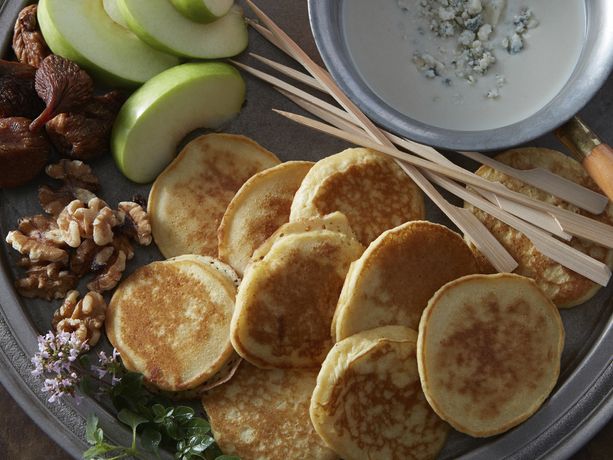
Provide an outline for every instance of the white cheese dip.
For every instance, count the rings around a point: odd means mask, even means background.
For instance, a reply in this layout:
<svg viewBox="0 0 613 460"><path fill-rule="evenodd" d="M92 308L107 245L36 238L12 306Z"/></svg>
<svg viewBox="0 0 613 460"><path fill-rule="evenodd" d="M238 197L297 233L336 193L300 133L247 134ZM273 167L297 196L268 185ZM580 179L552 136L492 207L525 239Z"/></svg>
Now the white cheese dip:
<svg viewBox="0 0 613 460"><path fill-rule="evenodd" d="M343 23L346 42L355 65L372 91L390 106L411 118L436 127L464 131L495 129L523 120L537 112L556 96L569 79L579 59L586 34L585 0L507 0L489 38L489 43L496 61L472 82L445 67L453 76L427 77L414 61L415 57L427 54L440 57L451 54L458 45L458 36L446 38L435 35L429 28L428 20L420 14L421 0L401 0L402 9L397 0L345 0L343 4ZM503 47L504 38L512 36L516 27L512 20L525 8L529 8L538 24L523 33L524 48L515 55ZM482 0L485 14L492 7L491 0Z"/></svg>

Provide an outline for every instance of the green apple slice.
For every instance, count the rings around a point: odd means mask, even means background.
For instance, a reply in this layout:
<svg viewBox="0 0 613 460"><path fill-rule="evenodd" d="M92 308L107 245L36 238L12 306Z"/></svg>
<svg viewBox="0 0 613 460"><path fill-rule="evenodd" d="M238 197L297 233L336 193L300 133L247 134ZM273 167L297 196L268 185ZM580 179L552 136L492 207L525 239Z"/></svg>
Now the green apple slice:
<svg viewBox="0 0 613 460"><path fill-rule="evenodd" d="M160 72L179 63L177 58L150 47L127 29L122 27L113 21L104 10L102 0L40 0L38 10L38 19L44 38L53 52L75 62L101 80L111 85L132 86L141 84Z"/></svg>
<svg viewBox="0 0 613 460"><path fill-rule="evenodd" d="M126 22L121 13L117 4L117 0L103 0L103 6L108 16L115 22L123 27L128 28L127 22Z"/></svg>
<svg viewBox="0 0 613 460"><path fill-rule="evenodd" d="M171 0L176 9L180 12L187 18L193 21L204 23L212 22L228 13L234 2L234 0Z"/></svg>
<svg viewBox="0 0 613 460"><path fill-rule="evenodd" d="M179 56L202 59L214 59L233 56L239 53L245 49L248 41L246 24L240 7L235 6L226 15L214 22L206 24L197 23L186 18L173 7L169 0L118 0L118 5L130 29L144 41L163 51L175 54Z"/></svg>
<svg viewBox="0 0 613 460"><path fill-rule="evenodd" d="M180 141L190 132L198 128L217 128L224 123L238 114L245 99L245 83L238 71L229 64L217 62L187 63L170 69L154 77L130 96L121 109L116 119L111 138L111 147L117 166L126 177L137 183L149 183L173 160Z"/></svg>

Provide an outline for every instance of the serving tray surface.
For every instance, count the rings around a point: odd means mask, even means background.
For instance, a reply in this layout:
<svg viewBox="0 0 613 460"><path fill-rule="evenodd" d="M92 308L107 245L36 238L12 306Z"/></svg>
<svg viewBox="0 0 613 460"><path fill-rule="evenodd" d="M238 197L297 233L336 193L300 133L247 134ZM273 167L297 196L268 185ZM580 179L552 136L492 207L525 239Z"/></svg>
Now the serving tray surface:
<svg viewBox="0 0 613 460"><path fill-rule="evenodd" d="M495 458L533 459L548 456L555 458L568 458L613 416L613 286L609 285L588 303L562 312L566 333L566 343L562 361L562 373L553 394L533 417L507 434L479 441L452 431L440 458L490 459ZM20 298L13 289L16 255L6 244L0 244L0 381L27 412L54 440L77 459L87 447L84 438L86 416L94 411L99 417L101 425L110 439L126 444L131 440L128 431L117 422L109 410L88 399L77 406L69 401L50 405L40 390L41 382L31 375L30 358L36 350L36 336L49 330L51 315L59 303ZM262 82L245 76L248 88L247 103L238 117L223 128L225 132L247 135L285 160L317 160L340 151L350 146L342 142L299 126L272 112L272 108L299 111L294 105ZM257 0L258 4L312 56L318 56L309 27L306 0L283 2L272 0ZM0 233L3 239L8 231L15 228L18 217L40 213L36 190L45 179L41 177L30 185L14 190L0 191ZM110 155L91 163L102 184L100 196L113 205L138 193L147 196L150 187L131 183L119 173ZM605 86L580 115L609 143L613 143L613 80L609 79ZM27 1L0 1L0 38L4 56L8 55L14 20L18 12ZM289 65L296 65L251 29L249 50ZM137 247L135 258L127 264L126 276L140 265L163 258L153 245L147 248ZM427 215L429 220L453 226L432 203L427 203ZM548 135L529 144L562 150L553 136ZM448 154L453 161L474 170L477 166L456 155ZM258 67L256 62L245 53L238 59Z"/></svg>

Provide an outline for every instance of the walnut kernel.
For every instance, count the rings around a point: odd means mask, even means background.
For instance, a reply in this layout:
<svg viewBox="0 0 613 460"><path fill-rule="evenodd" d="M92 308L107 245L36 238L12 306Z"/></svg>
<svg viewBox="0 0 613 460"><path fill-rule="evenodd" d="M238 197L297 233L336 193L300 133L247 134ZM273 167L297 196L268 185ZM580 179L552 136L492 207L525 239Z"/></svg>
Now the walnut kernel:
<svg viewBox="0 0 613 460"><path fill-rule="evenodd" d="M88 292L80 301L78 291L72 291L68 293L62 305L54 314L52 323L56 331L75 332L78 338L81 342L87 341L90 347L96 345L100 337L100 330L104 322L107 307L102 295L96 292Z"/></svg>

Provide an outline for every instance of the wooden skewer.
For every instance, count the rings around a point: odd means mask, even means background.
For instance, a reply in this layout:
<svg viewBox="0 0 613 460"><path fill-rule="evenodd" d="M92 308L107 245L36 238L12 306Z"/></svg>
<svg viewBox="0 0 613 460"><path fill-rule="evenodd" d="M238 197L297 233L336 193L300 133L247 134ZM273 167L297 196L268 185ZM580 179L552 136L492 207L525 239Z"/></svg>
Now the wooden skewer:
<svg viewBox="0 0 613 460"><path fill-rule="evenodd" d="M594 259L582 252L557 240L544 232L529 225L524 221L501 210L487 200L449 180L428 172L424 173L429 179L477 207L483 210L524 234L534 245L539 251L551 259L603 286L607 285L611 277L611 271L608 266Z"/></svg>
<svg viewBox="0 0 613 460"><path fill-rule="evenodd" d="M340 89L327 72L320 67L281 29L266 15L249 0L245 0L250 7L288 52L316 78L323 88L349 113L355 118L358 125L378 144L384 145L390 149L396 150L393 144L361 111ZM480 242L489 232L485 227L476 223L477 219L472 215L461 212L454 206L447 202L425 177L412 165L401 164L402 168L411 178L450 219L459 227L461 231L467 233L472 241ZM517 265L501 244L495 247L497 254L483 253L499 271L512 271ZM484 242L478 244L488 251L492 246ZM468 220L473 221L471 226L466 224Z"/></svg>
<svg viewBox="0 0 613 460"><path fill-rule="evenodd" d="M272 68L277 70L281 73L288 76L293 79L313 88L320 91L324 91L320 84L313 78L305 74L290 67L276 62L254 53L249 53L249 55Z"/></svg>
<svg viewBox="0 0 613 460"><path fill-rule="evenodd" d="M572 240L572 235L564 231L557 219L549 214L499 196L490 192L479 190L482 195L503 209L567 241ZM294 94L314 107L318 106L324 110L330 112L331 116L339 119L344 119L351 122L354 118L348 113L270 75L240 63L234 63L245 70L277 87L280 92L300 105L290 94ZM433 148L397 136L391 133L381 130L393 143L439 164L445 164L451 167L459 167L450 161L443 155ZM325 91L321 86L318 81L311 77L288 67L252 53L252 56L284 74L321 91ZM267 36L273 36L268 30L258 25L260 32L266 31ZM519 174L523 172L504 165L507 169L511 169ZM351 130L346 123L340 129ZM315 114L323 119L323 114Z"/></svg>
<svg viewBox="0 0 613 460"><path fill-rule="evenodd" d="M485 190L477 189L479 193L498 206L502 209L515 215L530 223L547 231L567 241L572 239L573 236L563 231L557 220L547 213L535 209L512 201ZM317 105L309 101L300 98L282 89L278 88L276 89L291 100L297 105L321 119L342 130L352 132L358 135L363 135L363 131L349 120L346 113L341 111L346 116L339 116L324 109L320 105L336 109L335 107L320 100ZM432 154L426 157L439 164L444 164L456 168L460 168L435 150ZM410 150L412 145L409 142L404 140L384 131L384 132L394 143Z"/></svg>
<svg viewBox="0 0 613 460"><path fill-rule="evenodd" d="M307 101L302 100L291 94L285 93L284 90L278 90L283 93L291 100L301 107L338 128L359 135L363 135L363 132L355 125L314 105ZM500 210L493 216L504 216L501 220L524 234L537 235L534 239L535 246L542 240L538 238L538 235L545 235L543 232L533 226L530 221L520 220L516 217L510 216ZM457 191L459 186L453 182L438 177L439 180L434 182L454 194L464 198L464 193L458 195ZM486 212L490 210L493 205L490 203L483 207L483 198L479 199L469 199L465 200ZM589 266L581 265L577 262L578 266L569 268L585 272L594 271L593 267ZM538 219L544 214L529 207L524 207L523 211L534 212L536 218ZM595 275L600 282L605 277L602 273L598 272ZM561 243L550 237L549 244L557 245ZM474 192L470 192L471 198L475 197L479 198ZM431 179L436 176L429 173L425 174ZM494 237L495 245L501 244ZM508 199L511 206L516 204ZM556 225L555 220L551 219L554 225ZM480 191L484 194L490 192ZM561 230L558 225L556 230ZM603 269L599 264L598 269ZM468 211L463 208L462 211ZM515 223L522 222L518 225Z"/></svg>
<svg viewBox="0 0 613 460"><path fill-rule="evenodd" d="M594 214L601 214L606 208L609 201L607 197L542 168L537 168L530 170L519 170L477 152L457 152L485 165L489 166L508 175L549 193ZM317 79L291 68L265 58L256 54L250 53L253 57L283 73L317 90L327 93L326 89ZM278 40L272 32L254 21L249 21L249 24L274 45L295 59L300 60ZM432 147L426 146L407 139L402 140L409 142L415 146L411 150L421 147L426 147L437 152ZM329 76L326 70L320 67L320 70Z"/></svg>
<svg viewBox="0 0 613 460"><path fill-rule="evenodd" d="M415 166L446 176L450 178L500 195L525 205L554 214L564 230L574 235L579 236L613 249L613 227L541 201L533 200L522 194L512 191L478 176L443 165L433 163L389 147L378 144L365 137L346 132L300 115L276 110L282 115L296 122L355 144L381 151Z"/></svg>
<svg viewBox="0 0 613 460"><path fill-rule="evenodd" d="M351 132L345 133L350 137L358 137L369 142L357 142L360 144L384 152L401 161L407 161L403 168L430 196L428 188L433 186L428 182L422 181L424 177L414 168L408 165L424 167L431 174L442 172L436 168L447 169L448 174L453 169L446 165L435 165L397 150L386 136L356 107L350 101L335 84L327 73L323 71L277 26L249 0L247 2L260 18L269 28L276 38L281 41L291 55L297 59L347 111L357 118L358 123L375 142ZM568 247L555 240L555 245L548 241L549 235L544 239L538 240L544 233L528 227L538 242L539 248L546 254L550 252L555 260L565 259L568 255ZM578 268L579 272L594 279L599 278L596 274L603 264L581 253L580 259L587 265ZM355 143L355 140L346 138L343 131L330 127L320 129L325 125L294 114L284 114L295 120L303 119L303 123L313 127L320 125L318 129L341 138ZM507 194L514 196L518 202L530 206L531 202L538 203L541 208L543 203L531 200L520 194L505 189ZM565 210L552 207L570 220L570 213L576 222L580 222L577 215ZM481 180L484 189L495 192L487 181L475 176L472 180L477 182L476 187ZM609 281L610 272L603 274ZM437 180L444 182L449 180L437 177ZM594 270L588 273L585 267L590 267ZM458 171L459 176L466 175L465 170L462 174ZM556 249L560 252L560 244L562 248L561 252L555 253ZM458 189L460 185L454 184ZM453 173L448 175L453 178ZM404 155L406 159L400 158ZM467 184L471 182L464 180ZM444 203L449 204L442 199Z"/></svg>
<svg viewBox="0 0 613 460"><path fill-rule="evenodd" d="M333 105L314 97L310 94L266 73L236 61L230 61L234 64L255 76L271 84L289 99L294 95L300 100L305 101L314 107L318 107L329 113L332 118L346 121L338 127L344 130L353 132L359 135L364 133L356 124L355 117ZM547 212L536 210L531 207L509 200L487 191L478 190L487 198L502 208L563 239L569 241L573 236L563 230L557 220ZM454 168L463 173L474 175L474 174L459 167L450 161L440 153L434 149L394 135L388 132L382 131L392 142L429 160ZM506 189L503 185L495 183L495 186L501 189L503 193ZM331 121L325 118L325 114L321 112L316 116ZM294 97L294 103L301 105ZM350 125L358 131L351 129ZM332 124L338 125L342 122Z"/></svg>
<svg viewBox="0 0 613 460"><path fill-rule="evenodd" d="M546 233L518 218L502 210L485 199L457 184L432 172L435 168L431 168L425 173L429 179L470 203L480 208L526 235L540 252L555 261L597 283L606 286L611 276L611 271L608 266L569 246L557 240ZM349 133L345 136L337 135L341 130L332 127L298 115L275 110L279 113L295 121L357 144L376 149L377 145L365 145L361 142L350 141L351 136L356 138L357 134ZM379 149L386 147L378 145ZM323 125L326 129L320 129Z"/></svg>
<svg viewBox="0 0 613 460"><path fill-rule="evenodd" d="M511 167L478 152L457 152L478 162L547 192L564 200L578 207L594 214L601 214L606 208L609 201L607 197L562 177L542 168L537 168L529 170L521 170Z"/></svg>

